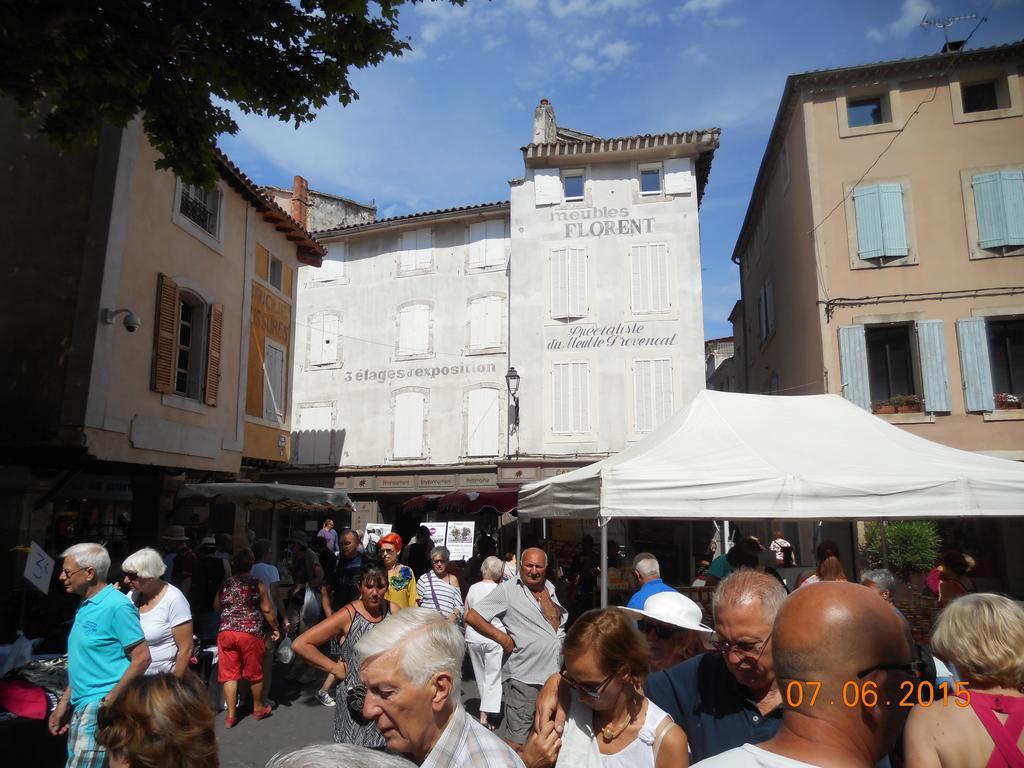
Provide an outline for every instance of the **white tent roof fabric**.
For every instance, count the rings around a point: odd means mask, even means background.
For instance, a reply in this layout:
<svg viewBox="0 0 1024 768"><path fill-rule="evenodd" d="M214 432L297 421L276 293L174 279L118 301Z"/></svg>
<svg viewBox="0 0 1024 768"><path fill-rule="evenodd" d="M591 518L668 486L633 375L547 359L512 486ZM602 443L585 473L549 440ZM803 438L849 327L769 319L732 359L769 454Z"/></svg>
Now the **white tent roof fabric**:
<svg viewBox="0 0 1024 768"><path fill-rule="evenodd" d="M959 450L916 436L870 414L837 395L787 397L704 391L655 432L618 454L600 462L521 488L518 514L524 518L597 518L756 519L773 518L826 520L926 518L954 516L1018 516L1024 514L1024 464Z"/></svg>

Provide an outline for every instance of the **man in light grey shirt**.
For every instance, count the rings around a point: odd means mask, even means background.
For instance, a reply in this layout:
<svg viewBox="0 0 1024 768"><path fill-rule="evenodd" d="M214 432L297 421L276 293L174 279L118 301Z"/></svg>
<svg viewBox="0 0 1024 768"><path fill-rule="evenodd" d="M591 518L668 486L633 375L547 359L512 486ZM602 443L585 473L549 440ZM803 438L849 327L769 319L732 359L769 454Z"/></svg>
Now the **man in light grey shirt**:
<svg viewBox="0 0 1024 768"><path fill-rule="evenodd" d="M507 741L520 745L526 742L532 727L537 694L546 680L560 669L567 611L557 600L553 585L546 580L547 556L543 549L531 548L522 552L519 576L500 585L466 613L465 622L483 635L497 642L509 656L507 663L508 680L504 683L503 702L505 710L502 727ZM497 616L505 627L505 631L496 628L489 622Z"/></svg>

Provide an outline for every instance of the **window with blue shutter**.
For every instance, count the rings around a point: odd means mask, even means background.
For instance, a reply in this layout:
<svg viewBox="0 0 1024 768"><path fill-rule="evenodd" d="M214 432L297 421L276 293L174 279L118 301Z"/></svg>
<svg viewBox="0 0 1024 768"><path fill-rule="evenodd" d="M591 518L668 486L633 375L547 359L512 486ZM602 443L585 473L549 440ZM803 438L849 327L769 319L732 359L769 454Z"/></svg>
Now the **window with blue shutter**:
<svg viewBox="0 0 1024 768"><path fill-rule="evenodd" d="M994 394L985 318L969 318L956 321L956 327L966 410L970 412L990 411L994 410Z"/></svg>
<svg viewBox="0 0 1024 768"><path fill-rule="evenodd" d="M898 184L879 184L871 186L855 188L854 200L858 242L858 255L861 259L896 258L908 256L909 251L904 212L902 186Z"/></svg>
<svg viewBox="0 0 1024 768"><path fill-rule="evenodd" d="M869 382L865 332L864 325L853 325L838 328L838 334L841 369L842 393L844 397L865 410L871 411L871 399Z"/></svg>
<svg viewBox="0 0 1024 768"><path fill-rule="evenodd" d="M949 377L944 332L944 323L940 320L926 320L916 322L924 400L924 410L928 412L951 412L949 388Z"/></svg>
<svg viewBox="0 0 1024 768"><path fill-rule="evenodd" d="M1024 170L996 172L976 175L972 179L979 235L979 246L986 249L1010 246L1024 246Z"/></svg>

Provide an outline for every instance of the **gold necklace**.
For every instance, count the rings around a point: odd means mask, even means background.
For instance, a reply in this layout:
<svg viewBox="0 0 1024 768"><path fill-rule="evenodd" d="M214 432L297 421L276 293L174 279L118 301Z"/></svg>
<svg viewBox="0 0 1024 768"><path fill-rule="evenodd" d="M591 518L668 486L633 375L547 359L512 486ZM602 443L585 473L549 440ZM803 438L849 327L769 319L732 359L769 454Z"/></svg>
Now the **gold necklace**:
<svg viewBox="0 0 1024 768"><path fill-rule="evenodd" d="M628 712L627 720L618 731L613 731L611 724L605 726L601 728L602 735L606 741L612 741L623 733L631 725L635 718L632 712Z"/></svg>

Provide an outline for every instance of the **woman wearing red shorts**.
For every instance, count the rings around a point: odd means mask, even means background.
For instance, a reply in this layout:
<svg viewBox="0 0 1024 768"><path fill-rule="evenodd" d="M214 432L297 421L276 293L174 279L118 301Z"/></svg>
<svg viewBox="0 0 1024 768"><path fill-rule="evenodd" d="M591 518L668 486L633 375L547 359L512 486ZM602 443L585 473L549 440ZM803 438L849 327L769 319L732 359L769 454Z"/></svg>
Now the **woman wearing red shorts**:
<svg viewBox="0 0 1024 768"><path fill-rule="evenodd" d="M222 684L227 707L225 726L231 729L236 722L237 681L243 678L251 683L253 702L253 718L259 720L271 715L271 707L263 704L262 666L266 640L263 629L264 619L270 624L272 640L277 641L280 636L275 613L266 587L257 577L249 575L255 559L250 549L243 549L234 555L232 562L233 575L225 580L214 602L214 610L222 611L218 637L218 680Z"/></svg>

